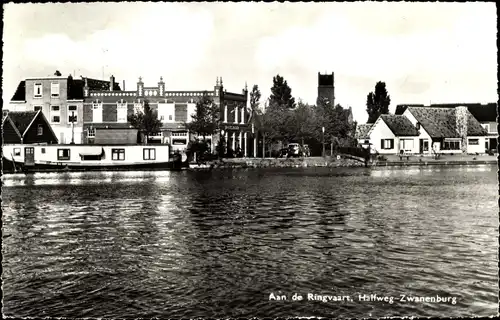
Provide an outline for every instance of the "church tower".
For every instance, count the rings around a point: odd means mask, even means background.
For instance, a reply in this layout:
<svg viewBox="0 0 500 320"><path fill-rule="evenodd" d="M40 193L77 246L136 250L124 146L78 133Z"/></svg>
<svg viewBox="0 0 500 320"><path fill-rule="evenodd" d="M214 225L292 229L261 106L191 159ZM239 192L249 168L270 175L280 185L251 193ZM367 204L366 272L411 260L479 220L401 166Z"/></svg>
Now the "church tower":
<svg viewBox="0 0 500 320"><path fill-rule="evenodd" d="M334 75L333 71L331 74L322 74L318 72L318 88L317 103L321 99L326 99L330 102L331 106L334 106L335 100L335 96Z"/></svg>

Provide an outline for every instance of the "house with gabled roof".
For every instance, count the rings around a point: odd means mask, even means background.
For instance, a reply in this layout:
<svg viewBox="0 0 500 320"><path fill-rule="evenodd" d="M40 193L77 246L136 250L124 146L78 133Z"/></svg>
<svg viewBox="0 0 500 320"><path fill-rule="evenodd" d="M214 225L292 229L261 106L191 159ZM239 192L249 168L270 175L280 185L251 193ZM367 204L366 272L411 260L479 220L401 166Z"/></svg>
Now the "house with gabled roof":
<svg viewBox="0 0 500 320"><path fill-rule="evenodd" d="M39 111L11 112L6 113L2 120L2 138L3 144L33 144L38 143L55 144L59 143L57 137L46 118L41 110L37 110Z"/></svg>
<svg viewBox="0 0 500 320"><path fill-rule="evenodd" d="M470 113L481 125L487 132L487 136L485 139L484 149L488 150L497 149L497 142L498 132L497 123L498 107L497 103L484 103L486 104L478 103L441 103L437 104L431 104L427 106L422 104L403 104L397 105L395 114L400 115L404 114L407 108L411 107L418 108L449 108L466 107Z"/></svg>
<svg viewBox="0 0 500 320"><path fill-rule="evenodd" d="M417 153L417 147L415 142L420 133L415 126L406 117L401 115L382 114L375 122L364 135L364 142L369 141L371 148L376 150L379 154L399 154L402 150L406 153Z"/></svg>
<svg viewBox="0 0 500 320"><path fill-rule="evenodd" d="M402 116L406 117L419 131L418 153L426 154L424 153L432 154L433 152L442 153L485 153L485 142L488 133L474 116L470 112L466 106L449 108L439 107L407 107Z"/></svg>

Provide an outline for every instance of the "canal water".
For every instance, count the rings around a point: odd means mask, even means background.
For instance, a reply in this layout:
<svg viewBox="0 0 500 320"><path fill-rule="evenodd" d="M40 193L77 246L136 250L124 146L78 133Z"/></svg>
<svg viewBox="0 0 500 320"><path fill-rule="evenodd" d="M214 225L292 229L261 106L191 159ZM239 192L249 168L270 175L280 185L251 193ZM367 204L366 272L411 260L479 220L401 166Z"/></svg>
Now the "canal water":
<svg viewBox="0 0 500 320"><path fill-rule="evenodd" d="M37 174L4 176L2 189L3 229L3 269L4 315L20 317L166 317L170 318L285 317L297 316L353 318L395 316L488 316L498 314L498 196L497 165L489 166L414 168L342 168L272 169L211 172L138 172Z"/></svg>

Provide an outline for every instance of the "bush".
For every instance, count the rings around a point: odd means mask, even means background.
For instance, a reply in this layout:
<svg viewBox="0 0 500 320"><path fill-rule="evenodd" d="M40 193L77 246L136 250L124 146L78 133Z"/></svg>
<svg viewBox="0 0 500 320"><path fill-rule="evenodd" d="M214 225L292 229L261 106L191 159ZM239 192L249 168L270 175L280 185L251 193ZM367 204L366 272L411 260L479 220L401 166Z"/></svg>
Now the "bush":
<svg viewBox="0 0 500 320"><path fill-rule="evenodd" d="M207 141L202 141L196 140L198 141L190 141L187 148L187 155L189 160L192 161L194 157L195 152L196 153L197 161L198 162L202 161L206 161L208 156L212 153L210 153L210 147Z"/></svg>
<svg viewBox="0 0 500 320"><path fill-rule="evenodd" d="M378 161L387 161L387 157L386 157L383 155L378 155L377 158Z"/></svg>

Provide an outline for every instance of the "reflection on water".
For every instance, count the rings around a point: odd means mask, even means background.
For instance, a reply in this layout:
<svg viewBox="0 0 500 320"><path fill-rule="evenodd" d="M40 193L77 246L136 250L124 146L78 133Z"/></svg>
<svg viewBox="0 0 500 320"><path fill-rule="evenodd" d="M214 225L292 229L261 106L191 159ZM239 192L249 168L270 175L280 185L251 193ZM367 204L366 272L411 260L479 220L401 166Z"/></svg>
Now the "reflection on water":
<svg viewBox="0 0 500 320"><path fill-rule="evenodd" d="M328 168L243 170L216 172L114 172L13 175L3 176L2 203L5 238L3 247L4 311L8 316L99 317L277 317L300 316L329 317L436 316L484 316L496 314L498 289L498 215L496 166L332 169ZM456 303L398 302L400 294L429 297L456 297ZM307 293L326 295L350 295L354 301L340 302L307 301ZM395 296L393 304L377 301L358 301L358 295ZM269 301L270 292L288 295L289 301ZM294 293L302 294L306 301L290 301Z"/></svg>

